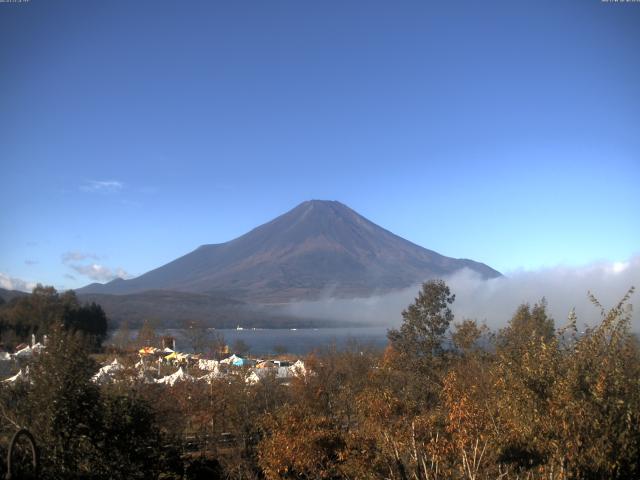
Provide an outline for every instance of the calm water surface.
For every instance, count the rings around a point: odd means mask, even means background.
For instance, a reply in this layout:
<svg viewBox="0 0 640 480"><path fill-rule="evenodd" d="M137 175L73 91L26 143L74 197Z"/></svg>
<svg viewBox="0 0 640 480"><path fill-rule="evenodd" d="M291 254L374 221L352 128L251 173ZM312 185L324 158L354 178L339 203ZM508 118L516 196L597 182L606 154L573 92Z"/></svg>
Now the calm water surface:
<svg viewBox="0 0 640 480"><path fill-rule="evenodd" d="M274 353L275 347L284 347L288 353L304 355L316 349L335 345L338 349L343 348L350 342L356 341L360 345L382 348L386 345L387 327L363 327L351 328L335 328L301 329L292 330L288 329L247 329L243 330L231 329L208 329L209 336L213 337L217 333L222 334L227 344L232 346L237 340L241 340L247 344L251 353L256 355ZM187 352L192 350L188 337L183 329L168 329L162 333L176 337L176 349Z"/></svg>

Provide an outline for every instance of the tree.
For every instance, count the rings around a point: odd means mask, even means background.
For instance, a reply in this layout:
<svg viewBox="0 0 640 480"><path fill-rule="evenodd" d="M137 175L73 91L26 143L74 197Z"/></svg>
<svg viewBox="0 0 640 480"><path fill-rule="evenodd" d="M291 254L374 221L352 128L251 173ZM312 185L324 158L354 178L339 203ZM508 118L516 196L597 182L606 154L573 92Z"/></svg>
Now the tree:
<svg viewBox="0 0 640 480"><path fill-rule="evenodd" d="M113 345L122 352L128 350L131 345L131 333L128 321L124 320L120 325L117 331L113 337Z"/></svg>
<svg viewBox="0 0 640 480"><path fill-rule="evenodd" d="M51 286L45 286L38 284L32 291L31 296L24 297L20 300L27 303L37 324L33 329L35 334L38 329L47 331L60 319L62 306L61 298L55 288Z"/></svg>
<svg viewBox="0 0 640 480"><path fill-rule="evenodd" d="M10 302L3 310L4 322L7 330L12 330L14 334L16 341L20 342L29 340L32 334L40 334L47 333L52 327L52 326L61 322L62 313L61 308L61 302L57 292L53 287L45 287L39 284L33 290L31 295L27 295L16 298Z"/></svg>
<svg viewBox="0 0 640 480"><path fill-rule="evenodd" d="M101 306L93 302L81 305L78 301L74 291L66 291L60 298L62 305L62 322L66 330L73 332L77 331L87 336L90 344L93 350L98 350L107 335L108 321L105 313Z"/></svg>
<svg viewBox="0 0 640 480"><path fill-rule="evenodd" d="M185 320L182 325L184 334L188 338L190 346L192 347L194 353L203 353L209 342L209 333L206 327L201 322L193 320Z"/></svg>
<svg viewBox="0 0 640 480"><path fill-rule="evenodd" d="M249 345L243 340L241 339L237 339L233 344L232 349L234 353L240 356L244 355L248 353L250 349Z"/></svg>
<svg viewBox="0 0 640 480"><path fill-rule="evenodd" d="M158 346L158 337L156 333L155 322L150 320L146 319L141 327L138 332L137 339L137 343L139 347L152 346Z"/></svg>
<svg viewBox="0 0 640 480"><path fill-rule="evenodd" d="M45 453L43 460L46 471L64 476L82 472L89 473L91 468L85 463L85 459L92 456L92 433L100 430L99 387L90 381L98 367L89 356L87 346L83 337L78 333L72 334L60 329L52 334L47 350L32 367L32 377L33 385L28 397L27 405L28 409L25 421L41 444Z"/></svg>
<svg viewBox="0 0 640 480"><path fill-rule="evenodd" d="M229 349L227 345L223 334L219 331L215 331L210 339L209 346L209 353L213 358L220 359L225 357L229 353Z"/></svg>
<svg viewBox="0 0 640 480"><path fill-rule="evenodd" d="M399 330L393 329L388 332L387 336L394 349L411 360L417 361L431 358L441 353L444 336L454 316L449 306L454 302L456 296L451 294L450 289L443 280L430 280L422 285L421 289L413 304L402 312L403 322Z"/></svg>
<svg viewBox="0 0 640 480"><path fill-rule="evenodd" d="M160 460L163 443L154 412L149 405L134 392L118 393L117 389L101 388L91 380L98 366L89 356L90 344L87 337L78 332L72 333L58 327L52 334L46 350L30 365L32 384L24 381L10 396L7 391L0 395L0 412L5 413L8 406L12 409L10 423L26 426L37 439L43 466L41 478L104 478L117 479L156 478L161 465Z"/></svg>
<svg viewBox="0 0 640 480"><path fill-rule="evenodd" d="M2 322L3 337L6 341L7 335L17 341L28 341L32 334L41 335L49 333L61 325L67 330L73 332L77 331L90 338L94 351L99 348L107 333L108 321L104 310L98 305L94 303L81 305L73 291L68 291L60 294L52 287L38 285L33 289L32 294L20 297L13 300L2 309Z"/></svg>
<svg viewBox="0 0 640 480"><path fill-rule="evenodd" d="M546 342L554 338L555 332L554 321L547 313L547 304L545 298L542 298L540 302L535 304L532 309L529 304L524 304L520 305L506 327L499 332L498 339L498 345L503 353L510 350L516 357L520 356L519 352L528 345L529 341L533 339L539 339Z"/></svg>
<svg viewBox="0 0 640 480"><path fill-rule="evenodd" d="M139 479L156 478L160 466L161 435L155 422L155 415L147 402L134 395L103 394L101 410L102 423L101 428L95 435L96 454L93 460L92 474L104 478Z"/></svg>
<svg viewBox="0 0 640 480"><path fill-rule="evenodd" d="M485 325L479 326L475 320L466 319L461 323L454 323L455 331L451 334L453 345L464 353L466 353L474 349L477 345L482 336L488 332L488 329Z"/></svg>

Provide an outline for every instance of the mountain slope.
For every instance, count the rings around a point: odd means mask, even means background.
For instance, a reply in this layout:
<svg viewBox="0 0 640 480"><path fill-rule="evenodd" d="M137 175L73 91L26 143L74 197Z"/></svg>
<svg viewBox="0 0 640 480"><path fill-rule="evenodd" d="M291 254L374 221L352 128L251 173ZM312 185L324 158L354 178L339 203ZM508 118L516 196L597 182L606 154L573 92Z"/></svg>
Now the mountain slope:
<svg viewBox="0 0 640 480"><path fill-rule="evenodd" d="M213 293L226 295L252 302L283 302L299 299L317 298L328 293L342 297L367 295L377 291L386 291L406 287L430 278L446 275L465 267L476 271L486 278L500 276L498 272L483 264L471 260L449 258L414 244L376 225L341 203L333 201L306 201L290 211L234 240L221 244L205 245L165 265L130 280L117 279L105 285L93 284L80 289L78 293L128 294L151 290L171 290L195 293Z"/></svg>
<svg viewBox="0 0 640 480"><path fill-rule="evenodd" d="M24 296L29 295L28 293L20 291L14 290L9 290L2 288L0 288L0 300L1 298L0 305L4 302L8 302L15 298L18 298Z"/></svg>

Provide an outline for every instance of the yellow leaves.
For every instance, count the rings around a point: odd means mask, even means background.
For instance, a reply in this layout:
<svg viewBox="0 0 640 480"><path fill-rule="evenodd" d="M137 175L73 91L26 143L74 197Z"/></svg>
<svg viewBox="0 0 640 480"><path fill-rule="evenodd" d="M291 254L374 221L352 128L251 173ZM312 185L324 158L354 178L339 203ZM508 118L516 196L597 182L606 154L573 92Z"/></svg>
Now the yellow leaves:
<svg viewBox="0 0 640 480"><path fill-rule="evenodd" d="M595 385L593 390L596 397L602 399L605 394L607 386L607 379L604 371L599 373L598 379Z"/></svg>

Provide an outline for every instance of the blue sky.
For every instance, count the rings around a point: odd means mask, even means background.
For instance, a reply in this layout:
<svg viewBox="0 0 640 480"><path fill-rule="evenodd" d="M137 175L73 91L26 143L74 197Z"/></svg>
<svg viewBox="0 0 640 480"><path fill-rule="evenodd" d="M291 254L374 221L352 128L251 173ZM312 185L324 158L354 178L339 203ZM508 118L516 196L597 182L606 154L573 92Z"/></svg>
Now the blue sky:
<svg viewBox="0 0 640 480"><path fill-rule="evenodd" d="M640 252L640 192L640 3L605 3L598 0L413 2L349 1L98 1L34 0L0 6L0 275L7 279L73 288L118 275L139 275L206 243L225 242L309 199L337 199L382 226L418 244L449 256L473 258L504 272L561 265L578 266L597 261L624 261Z"/></svg>

